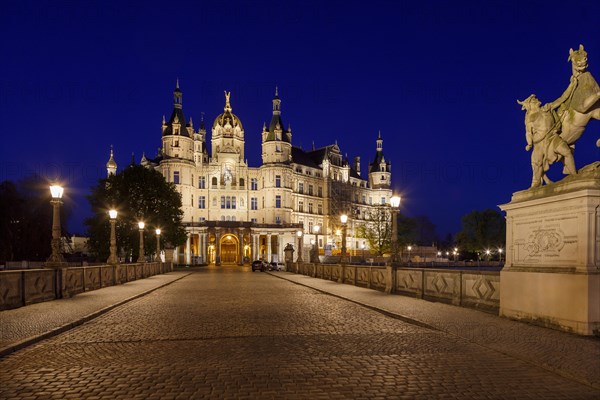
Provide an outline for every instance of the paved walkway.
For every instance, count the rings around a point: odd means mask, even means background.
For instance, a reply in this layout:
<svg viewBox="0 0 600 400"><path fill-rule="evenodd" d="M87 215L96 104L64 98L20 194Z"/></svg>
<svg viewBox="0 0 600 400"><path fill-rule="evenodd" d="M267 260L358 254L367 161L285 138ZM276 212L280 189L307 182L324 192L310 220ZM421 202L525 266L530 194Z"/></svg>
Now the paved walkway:
<svg viewBox="0 0 600 400"><path fill-rule="evenodd" d="M212 268L193 273L178 271L86 293L74 297L0 312L0 398L131 398L136 395L148 398L376 398L548 398L600 398L600 341L516 322L474 310L410 298L284 272L252 273L245 269Z"/></svg>
<svg viewBox="0 0 600 400"><path fill-rule="evenodd" d="M79 294L71 298L38 303L17 309L0 311L0 357L39 341L65 331L92 319L122 304L151 292L184 277L189 273L183 272L173 272L161 275L157 275L116 286L112 286Z"/></svg>
<svg viewBox="0 0 600 400"><path fill-rule="evenodd" d="M600 339L579 336L510 320L480 311L398 295L389 295L378 291L311 277L285 272L271 273L278 277L375 309L402 320L421 326L425 326L451 334L482 346L516 358L594 387L600 389Z"/></svg>

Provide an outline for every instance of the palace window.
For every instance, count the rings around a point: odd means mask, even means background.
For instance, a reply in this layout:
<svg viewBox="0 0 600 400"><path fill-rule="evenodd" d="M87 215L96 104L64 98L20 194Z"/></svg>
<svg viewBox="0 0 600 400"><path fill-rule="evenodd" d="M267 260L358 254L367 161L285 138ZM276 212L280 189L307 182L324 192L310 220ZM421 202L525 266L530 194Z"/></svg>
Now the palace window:
<svg viewBox="0 0 600 400"><path fill-rule="evenodd" d="M313 212L313 203L311 202L308 203L309 209L308 207L308 212L312 214Z"/></svg>
<svg viewBox="0 0 600 400"><path fill-rule="evenodd" d="M240 187L244 187L245 183L244 179L242 178L240 178L239 183L239 185Z"/></svg>
<svg viewBox="0 0 600 400"><path fill-rule="evenodd" d="M281 188L281 177L280 175L276 175L275 180L275 187L279 188L280 186Z"/></svg>
<svg viewBox="0 0 600 400"><path fill-rule="evenodd" d="M304 212L304 205L303 201L299 201L298 206L298 212Z"/></svg>
<svg viewBox="0 0 600 400"><path fill-rule="evenodd" d="M205 189L206 184L206 180L204 176L200 176L198 180L198 185L199 189Z"/></svg>
<svg viewBox="0 0 600 400"><path fill-rule="evenodd" d="M257 178L251 178L251 190L258 190L258 187Z"/></svg>
<svg viewBox="0 0 600 400"><path fill-rule="evenodd" d="M275 208L281 208L281 197L280 195L276 195L275 204Z"/></svg>
<svg viewBox="0 0 600 400"><path fill-rule="evenodd" d="M174 171L173 176L173 183L178 184L180 183L180 175L179 171Z"/></svg>
<svg viewBox="0 0 600 400"><path fill-rule="evenodd" d="M206 200L205 196L199 196L198 200L199 200L198 204L198 208L203 209L207 208L206 207Z"/></svg>
<svg viewBox="0 0 600 400"><path fill-rule="evenodd" d="M236 209L236 196L232 196L232 207L230 208L235 209Z"/></svg>
<svg viewBox="0 0 600 400"><path fill-rule="evenodd" d="M217 177L213 177L211 183L212 187L217 187Z"/></svg>
<svg viewBox="0 0 600 400"><path fill-rule="evenodd" d="M258 202L256 197L252 197L251 200L251 210L257 210L258 208Z"/></svg>
<svg viewBox="0 0 600 400"><path fill-rule="evenodd" d="M281 224L281 218L280 216L276 216L275 219L275 223L277 224Z"/></svg>
<svg viewBox="0 0 600 400"><path fill-rule="evenodd" d="M320 186L318 186L318 196L321 197L323 196L323 188Z"/></svg>
<svg viewBox="0 0 600 400"><path fill-rule="evenodd" d="M251 222L253 223L257 223L257 218L251 218Z"/></svg>
<svg viewBox="0 0 600 400"><path fill-rule="evenodd" d="M314 222L310 221L308 223L308 232L311 233L313 232L313 223Z"/></svg>
<svg viewBox="0 0 600 400"><path fill-rule="evenodd" d="M381 197L381 205L385 205L386 203L386 199L385 197Z"/></svg>
<svg viewBox="0 0 600 400"><path fill-rule="evenodd" d="M308 185L308 195L311 195L312 197L313 193L313 185Z"/></svg>
<svg viewBox="0 0 600 400"><path fill-rule="evenodd" d="M317 209L318 207L318 214L321 215L322 215L323 211L322 204L318 204Z"/></svg>

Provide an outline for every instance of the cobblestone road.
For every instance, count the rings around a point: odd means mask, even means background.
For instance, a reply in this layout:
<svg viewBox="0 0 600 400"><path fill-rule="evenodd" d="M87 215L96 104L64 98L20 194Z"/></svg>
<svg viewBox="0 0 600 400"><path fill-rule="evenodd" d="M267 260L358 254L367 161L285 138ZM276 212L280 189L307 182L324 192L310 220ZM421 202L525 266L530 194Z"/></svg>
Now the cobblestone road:
<svg viewBox="0 0 600 400"><path fill-rule="evenodd" d="M227 268L219 270L203 270L122 306L94 320L65 333L0 359L0 399L107 399L270 398L327 399L350 398L388 399L441 398L479 399L599 399L600 391L515 359L448 334L412 325L349 302L263 273Z"/></svg>

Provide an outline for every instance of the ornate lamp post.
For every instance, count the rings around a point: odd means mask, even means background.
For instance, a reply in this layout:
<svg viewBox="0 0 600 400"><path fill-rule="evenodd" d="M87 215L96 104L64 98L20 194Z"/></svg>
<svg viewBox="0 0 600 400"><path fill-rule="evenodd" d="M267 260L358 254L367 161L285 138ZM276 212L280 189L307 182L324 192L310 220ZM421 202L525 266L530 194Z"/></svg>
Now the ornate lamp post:
<svg viewBox="0 0 600 400"><path fill-rule="evenodd" d="M107 261L108 264L117 264L118 262L117 256L116 233L116 220L118 212L114 209L110 209L109 212L111 230L110 241L110 255Z"/></svg>
<svg viewBox="0 0 600 400"><path fill-rule="evenodd" d="M320 263L319 256L319 248L318 235L320 228L320 226L319 225L315 225L313 228L313 232L315 235L315 258L313 262L316 263Z"/></svg>
<svg viewBox="0 0 600 400"><path fill-rule="evenodd" d="M157 241L156 244L156 261L158 262L162 262L162 260L160 254L160 241L161 229L157 228L155 232Z"/></svg>
<svg viewBox="0 0 600 400"><path fill-rule="evenodd" d="M398 261L397 258L398 249L397 243L398 239L397 228L397 217L401 199L400 196L395 195L390 198L390 203L392 211L392 255L391 262L394 263Z"/></svg>
<svg viewBox="0 0 600 400"><path fill-rule="evenodd" d="M139 256L137 262L140 263L144 263L145 261L144 248L144 231L145 223L141 220L138 224L140 236L140 243Z"/></svg>
<svg viewBox="0 0 600 400"><path fill-rule="evenodd" d="M348 217L345 213L340 216L340 220L342 224L342 242L341 257L340 262L343 264L348 262L346 241L347 231L347 225Z"/></svg>
<svg viewBox="0 0 600 400"><path fill-rule="evenodd" d="M412 246L409 245L407 248L408 252L409 252L409 256L408 261L411 262L411 256Z"/></svg>
<svg viewBox="0 0 600 400"><path fill-rule="evenodd" d="M302 255L302 240L303 232L300 230L299 229L296 233L298 238L298 250L297 263L301 263L303 262Z"/></svg>
<svg viewBox="0 0 600 400"><path fill-rule="evenodd" d="M60 211L60 206L62 203L61 199L64 192L64 188L58 185L52 185L50 188L52 198L51 203L53 207L53 220L52 229L51 250L51 254L46 263L47 266L55 266L65 262L61 252L61 234Z"/></svg>

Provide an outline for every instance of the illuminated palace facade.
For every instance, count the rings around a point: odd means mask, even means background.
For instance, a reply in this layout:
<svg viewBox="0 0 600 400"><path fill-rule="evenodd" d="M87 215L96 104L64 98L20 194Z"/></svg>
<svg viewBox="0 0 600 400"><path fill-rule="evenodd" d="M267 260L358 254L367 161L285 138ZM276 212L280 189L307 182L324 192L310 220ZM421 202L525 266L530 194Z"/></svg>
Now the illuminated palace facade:
<svg viewBox="0 0 600 400"><path fill-rule="evenodd" d="M338 254L341 250L341 214L347 214L347 250L354 255L366 241L356 237L356 229L376 206L389 204L391 195L391 164L383 157L383 142L380 135L376 140L376 153L366 175L361 174L359 157L354 158L352 166L342 155L337 143L308 151L293 145L291 127L285 128L281 115L281 101L276 92L272 102L272 115L270 123L264 125L261 134L252 135L252 140L260 138L262 145L262 164L257 167L248 166L245 156L245 132L241 119L233 113L229 92L225 94L224 112L215 118L210 130L210 143L203 119L197 131L193 126L192 119L186 120L182 105L182 93L177 84L174 94L174 108L168 120L163 117L161 149L156 159L142 158L142 165L158 169L169 182L173 182L181 194L184 214L183 220L188 234L187 242L175 251L176 262L181 264L204 263L242 263L260 258L270 261L284 261L283 250L288 243L293 244L296 259L299 244L302 249L303 259L308 261L312 240L317 239L320 254ZM316 226L320 228L317 236L313 233ZM298 238L297 231L303 231L303 236Z"/></svg>

